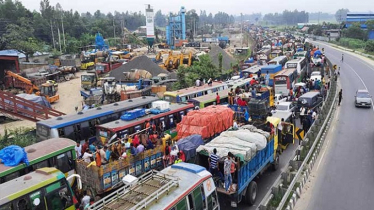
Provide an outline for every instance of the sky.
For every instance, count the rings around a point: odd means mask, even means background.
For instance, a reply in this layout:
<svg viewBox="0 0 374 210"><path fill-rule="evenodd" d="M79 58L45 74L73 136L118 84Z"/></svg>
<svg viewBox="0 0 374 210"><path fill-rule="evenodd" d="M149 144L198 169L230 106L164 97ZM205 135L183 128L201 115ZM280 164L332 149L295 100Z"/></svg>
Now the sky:
<svg viewBox="0 0 374 210"><path fill-rule="evenodd" d="M334 14L339 8L347 8L351 11L358 12L369 12L370 9L373 9L374 1L372 0L289 0L49 0L52 6L60 3L64 10L74 9L80 13L89 11L89 12L93 13L98 10L104 13L118 11L120 12L133 11L131 12L140 11L144 13L146 4L151 4L156 11L161 9L164 14L170 12L177 13L183 5L187 10L194 9L199 13L200 10L205 10L208 12L217 13L218 11L222 11L232 15L249 14L260 12L264 14L272 12L281 12L287 9L292 10L296 9L300 11L304 10L308 12L319 12L317 11L332 13ZM40 0L20 0L27 9L40 11Z"/></svg>

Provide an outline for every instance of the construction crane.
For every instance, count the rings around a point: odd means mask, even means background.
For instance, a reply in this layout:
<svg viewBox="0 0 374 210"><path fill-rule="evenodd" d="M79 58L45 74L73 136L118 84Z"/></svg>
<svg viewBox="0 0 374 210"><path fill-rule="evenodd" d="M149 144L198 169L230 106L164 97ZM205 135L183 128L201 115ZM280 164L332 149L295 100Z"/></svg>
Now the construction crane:
<svg viewBox="0 0 374 210"><path fill-rule="evenodd" d="M33 82L26 78L22 77L22 76L12 72L13 71L6 71L6 74L11 77L22 82L26 84L24 87L27 94L30 94L35 93L35 95L42 96L43 96L47 99L49 103L53 103L59 100L59 96L57 93L57 91L55 85L51 83L45 83L41 85L41 88L40 88L34 84L33 83Z"/></svg>

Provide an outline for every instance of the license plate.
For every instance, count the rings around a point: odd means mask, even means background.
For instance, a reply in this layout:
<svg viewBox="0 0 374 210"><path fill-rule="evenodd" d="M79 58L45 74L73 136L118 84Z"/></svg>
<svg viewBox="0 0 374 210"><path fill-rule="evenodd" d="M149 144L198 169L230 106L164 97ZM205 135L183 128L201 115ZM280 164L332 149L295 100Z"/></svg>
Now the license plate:
<svg viewBox="0 0 374 210"><path fill-rule="evenodd" d="M361 103L361 105L365 105L365 103Z"/></svg>

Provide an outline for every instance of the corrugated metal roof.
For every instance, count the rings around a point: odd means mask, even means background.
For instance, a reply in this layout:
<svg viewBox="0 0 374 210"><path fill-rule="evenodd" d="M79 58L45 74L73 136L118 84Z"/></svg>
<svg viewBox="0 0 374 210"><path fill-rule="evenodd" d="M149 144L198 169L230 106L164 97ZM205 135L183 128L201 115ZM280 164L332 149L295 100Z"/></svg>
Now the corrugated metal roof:
<svg viewBox="0 0 374 210"><path fill-rule="evenodd" d="M0 56L19 56L17 57L22 58L26 56L24 54L19 52L19 51L12 49L8 50L4 50L0 51Z"/></svg>

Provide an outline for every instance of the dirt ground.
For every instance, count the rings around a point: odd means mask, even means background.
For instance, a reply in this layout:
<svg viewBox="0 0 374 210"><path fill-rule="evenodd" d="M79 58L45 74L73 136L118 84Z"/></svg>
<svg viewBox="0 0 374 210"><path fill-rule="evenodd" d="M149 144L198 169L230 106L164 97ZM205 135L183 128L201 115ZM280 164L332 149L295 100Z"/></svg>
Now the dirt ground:
<svg viewBox="0 0 374 210"><path fill-rule="evenodd" d="M58 91L60 98L56 103L52 104L52 107L57 110L67 114L75 113L75 107L78 106L78 110L82 110L82 103L83 99L80 95L80 88L81 84L80 79L81 71L75 74L76 78L60 83L59 82ZM13 129L19 127L35 127L36 123L26 120L21 120L0 124L0 135L4 134L5 129Z"/></svg>

